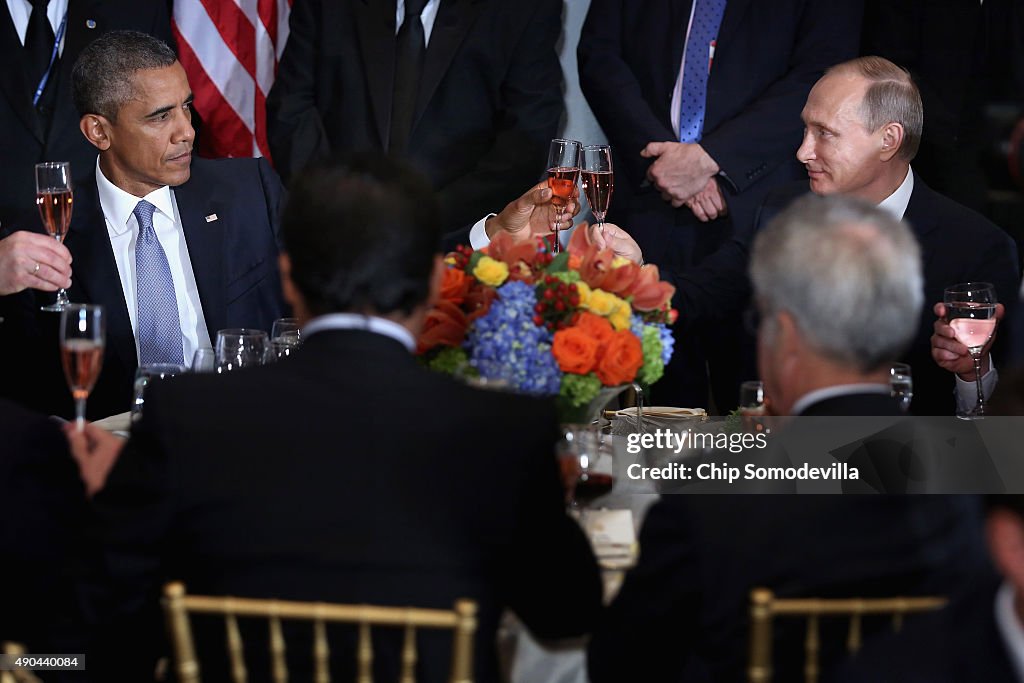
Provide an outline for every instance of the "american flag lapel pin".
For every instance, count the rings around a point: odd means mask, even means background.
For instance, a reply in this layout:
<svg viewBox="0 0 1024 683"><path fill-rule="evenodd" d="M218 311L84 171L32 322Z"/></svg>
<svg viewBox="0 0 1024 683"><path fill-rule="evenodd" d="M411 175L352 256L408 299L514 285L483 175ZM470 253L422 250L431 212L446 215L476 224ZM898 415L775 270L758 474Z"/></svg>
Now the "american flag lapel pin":
<svg viewBox="0 0 1024 683"><path fill-rule="evenodd" d="M205 216L205 220L207 223L211 223L217 221L218 217L216 213L215 213Z"/></svg>

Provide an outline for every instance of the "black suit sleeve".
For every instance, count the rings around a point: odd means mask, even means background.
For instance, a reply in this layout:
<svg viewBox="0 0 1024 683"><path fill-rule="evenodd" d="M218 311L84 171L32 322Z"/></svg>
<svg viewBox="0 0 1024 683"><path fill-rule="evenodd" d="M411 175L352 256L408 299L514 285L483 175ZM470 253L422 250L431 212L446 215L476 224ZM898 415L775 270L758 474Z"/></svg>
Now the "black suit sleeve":
<svg viewBox="0 0 1024 683"><path fill-rule="evenodd" d="M619 683L623 681L674 681L680 679L688 650L696 638L695 632L696 616L700 610L702 584L693 536L687 527L689 521L673 495L651 507L646 517L639 538L641 552L637 565L629 572L617 597L605 611L588 647L588 674L592 683Z"/></svg>
<svg viewBox="0 0 1024 683"><path fill-rule="evenodd" d="M549 141L556 135L563 108L561 88L562 72L556 49L561 27L562 2L556 0L543 0L534 4L536 8L522 35L501 85L502 102L494 126L494 139L490 149L479 157L479 161L473 169L437 190L445 229L450 229L476 220L490 211L501 208L535 183L544 169ZM510 188L516 188L514 196L509 196ZM466 92L467 97L477 96Z"/></svg>
<svg viewBox="0 0 1024 683"><path fill-rule="evenodd" d="M636 0L592 0L582 31L583 38L577 49L580 85L590 107L617 150L615 162L630 169L625 177L644 178L650 162L638 155L650 141L676 140L674 132L660 120L645 99L641 86L631 68L623 58L622 32L623 28L623 7Z"/></svg>
<svg viewBox="0 0 1024 683"><path fill-rule="evenodd" d="M275 81L267 100L268 140L276 168L286 180L310 163L328 157L331 152L322 120L316 107L315 94L316 70L315 66L320 48L318 44L317 17L321 17L320 0L296 0L289 16L290 31Z"/></svg>
<svg viewBox="0 0 1024 683"><path fill-rule="evenodd" d="M863 6L861 0L810 0L805 6L796 31L797 42L789 48L791 68L784 76L767 88L737 116L704 135L700 143L716 162L734 191L742 192L770 170L791 159L795 153L791 141L799 138L803 125L799 117L810 89L828 67L854 57L858 52Z"/></svg>

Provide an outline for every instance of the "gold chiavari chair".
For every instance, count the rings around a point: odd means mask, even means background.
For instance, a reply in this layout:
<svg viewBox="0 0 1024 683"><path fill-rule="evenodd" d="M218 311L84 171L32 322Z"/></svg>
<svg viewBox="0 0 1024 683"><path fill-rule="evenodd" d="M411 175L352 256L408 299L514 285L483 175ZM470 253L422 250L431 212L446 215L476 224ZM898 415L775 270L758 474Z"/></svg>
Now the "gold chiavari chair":
<svg viewBox="0 0 1024 683"><path fill-rule="evenodd" d="M0 671L0 683L42 683L41 679L28 670L20 669L12 671ZM0 646L0 652L6 655L22 655L26 653L25 647L21 643L11 642L3 642Z"/></svg>
<svg viewBox="0 0 1024 683"><path fill-rule="evenodd" d="M178 683L201 683L200 672L189 622L189 614L215 614L225 617L227 645L233 683L244 683L248 680L237 617L261 617L269 620L269 644L273 682L286 683L288 676L285 658L286 649L281 624L282 620L312 621L314 638L313 655L314 683L329 683L329 647L326 631L326 623L346 623L358 626L357 663L357 683L372 683L373 652L370 626L404 627L400 683L415 683L414 672L417 656L415 633L416 628L448 629L453 632L452 666L449 683L472 683L472 656L477 606L473 600L457 600L451 610L315 603L276 600L186 595L183 583L173 582L165 585L163 603L171 640Z"/></svg>
<svg viewBox="0 0 1024 683"><path fill-rule="evenodd" d="M905 614L936 610L946 605L947 599L939 597L848 598L840 599L801 598L777 599L771 591L765 588L756 588L751 591L751 623L748 683L770 683L772 679L773 620L777 617L802 617L806 619L806 632L804 642L804 683L817 683L820 673L820 621L822 617L845 617L849 619L846 642L846 650L852 654L860 649L862 642L862 617L869 615L891 615L893 631L900 631Z"/></svg>

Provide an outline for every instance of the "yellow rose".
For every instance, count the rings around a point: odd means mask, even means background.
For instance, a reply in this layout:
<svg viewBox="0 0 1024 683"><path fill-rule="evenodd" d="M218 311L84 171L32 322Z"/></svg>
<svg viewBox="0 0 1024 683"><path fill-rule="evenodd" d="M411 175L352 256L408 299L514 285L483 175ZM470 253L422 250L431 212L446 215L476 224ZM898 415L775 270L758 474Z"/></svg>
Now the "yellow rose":
<svg viewBox="0 0 1024 683"><path fill-rule="evenodd" d="M603 291L605 290L596 289L591 292L587 299L587 303L586 307L595 314L607 317L615 313L620 307L625 306L629 311L629 305L624 300L613 294Z"/></svg>
<svg viewBox="0 0 1024 683"><path fill-rule="evenodd" d="M608 318L610 322L615 330L627 330L631 328L631 308L627 302L623 302L621 306L612 313Z"/></svg>
<svg viewBox="0 0 1024 683"><path fill-rule="evenodd" d="M577 293L579 297L579 306L582 308L587 308L589 299L591 295L592 291L586 283L581 280L575 283L577 289Z"/></svg>
<svg viewBox="0 0 1024 683"><path fill-rule="evenodd" d="M509 274L508 266L504 262L498 261L488 256L484 256L478 260L472 274L481 282L486 285L494 287L500 286L507 278Z"/></svg>

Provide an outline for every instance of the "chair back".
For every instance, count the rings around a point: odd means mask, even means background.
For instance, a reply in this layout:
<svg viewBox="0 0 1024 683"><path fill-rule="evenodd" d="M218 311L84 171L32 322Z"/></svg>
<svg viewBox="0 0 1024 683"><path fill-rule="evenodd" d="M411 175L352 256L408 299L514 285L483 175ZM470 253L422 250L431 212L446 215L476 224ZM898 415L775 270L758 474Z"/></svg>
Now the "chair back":
<svg viewBox="0 0 1024 683"><path fill-rule="evenodd" d="M756 588L751 591L751 623L748 683L768 683L772 682L773 636L773 623L776 617L806 618L806 631L804 641L804 683L817 683L820 675L820 618L837 617L849 619L846 640L846 650L852 654L859 650L862 643L862 617L869 615L887 615L891 617L893 630L899 632L906 614L936 610L946 605L947 599L940 597L846 598L840 599L805 598L777 599L770 589Z"/></svg>
<svg viewBox="0 0 1024 683"><path fill-rule="evenodd" d="M358 626L357 657L357 683L372 683L373 650L370 626L400 627L405 629L401 655L401 683L415 683L414 671L417 659L416 628L445 629L453 631L452 663L449 683L472 683L472 659L477 607L475 601L463 599L456 601L452 610L335 604L259 599L186 595L183 583L173 582L165 585L163 605L174 656L174 667L179 683L202 683L188 614L211 614L224 616L232 683L246 683L247 675L237 617L261 617L269 620L269 644L272 680L276 683L287 683L286 647L281 624L282 620L312 621L314 638L313 651L314 683L329 683L329 647L326 628L327 623L352 624Z"/></svg>

